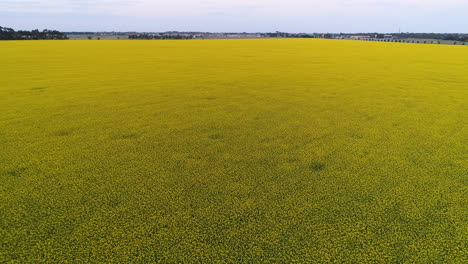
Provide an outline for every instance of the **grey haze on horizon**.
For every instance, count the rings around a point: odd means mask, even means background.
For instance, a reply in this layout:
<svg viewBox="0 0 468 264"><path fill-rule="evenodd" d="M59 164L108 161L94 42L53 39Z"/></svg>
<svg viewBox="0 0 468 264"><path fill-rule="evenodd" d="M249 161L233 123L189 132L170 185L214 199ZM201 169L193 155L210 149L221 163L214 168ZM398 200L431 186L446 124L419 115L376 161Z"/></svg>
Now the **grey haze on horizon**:
<svg viewBox="0 0 468 264"><path fill-rule="evenodd" d="M397 32L400 27L403 32L455 32L464 33L468 32L468 21L465 17L468 10L468 0L329 0L325 1L311 0L178 0L165 1L161 0L0 0L0 26L12 27L16 29L41 29L45 28L67 31L171 31L252 32L270 32L275 31L298 32Z"/></svg>

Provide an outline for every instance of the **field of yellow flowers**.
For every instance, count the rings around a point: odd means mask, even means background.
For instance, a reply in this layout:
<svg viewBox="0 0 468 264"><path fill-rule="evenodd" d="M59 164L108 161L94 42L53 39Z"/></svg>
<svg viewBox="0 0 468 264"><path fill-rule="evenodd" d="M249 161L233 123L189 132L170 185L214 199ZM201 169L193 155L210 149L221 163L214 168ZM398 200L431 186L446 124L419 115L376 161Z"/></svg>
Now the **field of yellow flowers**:
<svg viewBox="0 0 468 264"><path fill-rule="evenodd" d="M0 263L467 263L468 156L468 48L460 46L426 45L330 40L273 39L265 40L123 41L27 41L0 42Z"/></svg>

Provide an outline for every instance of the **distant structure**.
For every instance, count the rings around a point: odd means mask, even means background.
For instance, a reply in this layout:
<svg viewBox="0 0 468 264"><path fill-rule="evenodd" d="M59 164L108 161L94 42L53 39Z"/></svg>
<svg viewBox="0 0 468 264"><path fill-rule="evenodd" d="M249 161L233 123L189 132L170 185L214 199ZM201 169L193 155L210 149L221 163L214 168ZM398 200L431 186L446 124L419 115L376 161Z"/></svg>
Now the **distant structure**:
<svg viewBox="0 0 468 264"><path fill-rule="evenodd" d="M387 40L392 40L394 38L393 35L386 34L385 36L384 34L384 39Z"/></svg>
<svg viewBox="0 0 468 264"><path fill-rule="evenodd" d="M350 39L357 40L368 40L372 38L369 36L363 36L357 35L355 36L350 36Z"/></svg>

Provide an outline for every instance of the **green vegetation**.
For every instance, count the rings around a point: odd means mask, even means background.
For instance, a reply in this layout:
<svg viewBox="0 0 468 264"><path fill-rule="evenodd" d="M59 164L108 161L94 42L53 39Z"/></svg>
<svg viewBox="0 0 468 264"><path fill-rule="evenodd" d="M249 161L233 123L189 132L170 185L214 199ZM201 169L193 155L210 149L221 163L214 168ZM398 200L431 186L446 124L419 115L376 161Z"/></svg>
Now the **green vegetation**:
<svg viewBox="0 0 468 264"><path fill-rule="evenodd" d="M0 40L63 40L68 39L64 33L54 30L49 30L45 29L42 31L37 30L27 31L22 30L16 31L11 28L3 27L0 26Z"/></svg>
<svg viewBox="0 0 468 264"><path fill-rule="evenodd" d="M462 46L416 45L397 43L300 39L274 39L268 40L114 41L72 41L0 42L0 147L0 263L467 263L467 177L468 49Z"/></svg>

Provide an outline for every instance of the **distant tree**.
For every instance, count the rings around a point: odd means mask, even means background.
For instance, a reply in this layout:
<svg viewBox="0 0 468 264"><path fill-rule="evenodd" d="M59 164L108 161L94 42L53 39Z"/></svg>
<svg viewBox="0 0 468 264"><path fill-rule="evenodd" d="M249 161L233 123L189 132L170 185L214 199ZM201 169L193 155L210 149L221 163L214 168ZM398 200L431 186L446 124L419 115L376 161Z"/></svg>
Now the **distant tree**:
<svg viewBox="0 0 468 264"><path fill-rule="evenodd" d="M42 31L37 30L27 31L21 31L23 30L17 31L17 32L10 28L0 27L0 40L42 40L55 39L59 39L63 40L68 38L64 33L54 30L49 30L45 29Z"/></svg>
<svg viewBox="0 0 468 264"><path fill-rule="evenodd" d="M0 40L12 40L16 38L16 35L14 30L10 28L4 27L0 27Z"/></svg>
<svg viewBox="0 0 468 264"><path fill-rule="evenodd" d="M91 36L86 37L89 39L87 40L92 40L94 38Z"/></svg>

